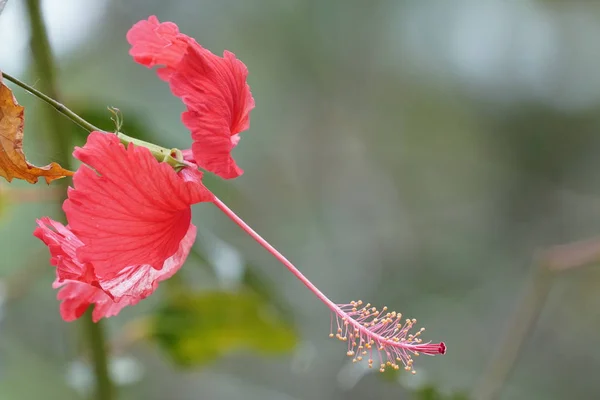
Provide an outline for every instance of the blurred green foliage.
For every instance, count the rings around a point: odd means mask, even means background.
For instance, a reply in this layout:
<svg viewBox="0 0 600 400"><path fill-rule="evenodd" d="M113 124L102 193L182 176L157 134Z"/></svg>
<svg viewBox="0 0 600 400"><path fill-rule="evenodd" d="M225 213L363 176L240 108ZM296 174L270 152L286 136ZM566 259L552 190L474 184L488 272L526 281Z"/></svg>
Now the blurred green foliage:
<svg viewBox="0 0 600 400"><path fill-rule="evenodd" d="M242 349L255 351L261 354L276 354L292 350L298 341L292 329L284 320L277 318L270 306L259 297L248 291L230 292L212 292L192 293L179 290L171 294L159 307L156 314L152 319L152 325L150 329L150 337L156 340L176 363L186 367L204 365L220 356Z"/></svg>

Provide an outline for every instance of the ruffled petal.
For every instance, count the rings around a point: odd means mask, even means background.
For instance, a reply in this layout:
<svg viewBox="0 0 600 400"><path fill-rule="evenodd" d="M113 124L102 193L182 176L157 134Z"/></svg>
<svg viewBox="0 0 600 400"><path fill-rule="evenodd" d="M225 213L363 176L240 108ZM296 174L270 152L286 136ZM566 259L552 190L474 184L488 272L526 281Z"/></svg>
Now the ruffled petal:
<svg viewBox="0 0 600 400"><path fill-rule="evenodd" d="M127 33L127 40L132 46L129 53L135 61L149 68L156 66L163 66L165 70L160 74L163 79L168 79L169 73L180 61L187 50L189 39L186 35L180 34L179 30L176 24L170 22L160 23L155 16L151 16L148 20L142 20L135 24Z"/></svg>
<svg viewBox="0 0 600 400"><path fill-rule="evenodd" d="M60 283L58 279L54 283L53 288L60 288L56 298L62 301L60 305L60 313L62 318L66 321L72 321L81 317L90 305L94 305L92 316L94 322L98 322L101 318L105 318L117 315L126 306L136 304L141 299L128 297L116 302L108 296L105 292L98 288L82 282L74 281L65 281Z"/></svg>
<svg viewBox="0 0 600 400"><path fill-rule="evenodd" d="M68 197L63 206L71 230L84 245L76 249L78 261L93 264L95 273L99 279L104 281L116 278L127 266L147 264L156 269L161 269L166 260L177 252L183 239L190 227L191 215L190 205L202 201L211 201L214 197L201 183L201 175L199 171L186 170L185 175L179 176L167 163L159 163L146 148L130 145L126 150L115 135L92 132L84 148L76 148L74 156L89 166L82 165L73 177L74 189L69 190Z"/></svg>
<svg viewBox="0 0 600 400"><path fill-rule="evenodd" d="M255 104L247 81L248 68L230 52L225 51L223 57L219 57L201 46L193 39L179 32L176 25L169 22L159 23L155 16L147 21L140 21L128 32L128 39L132 46L131 53L136 61L149 67L161 64L165 67L157 71L161 78L169 82L173 94L181 98L188 110L182 114L183 123L190 129L193 141L192 150L195 162L201 167L226 179L235 178L243 173L232 158L230 153L239 140L239 133L249 128L249 115Z"/></svg>
<svg viewBox="0 0 600 400"><path fill-rule="evenodd" d="M233 179L243 174L243 170L239 167L231 155L233 145L229 136L229 129L225 120L216 120L211 116L204 113L199 113L191 111L187 111L182 114L182 120L184 124L191 132L194 141L191 148L193 155L193 159L200 167L217 175L225 179Z"/></svg>
<svg viewBox="0 0 600 400"><path fill-rule="evenodd" d="M34 235L44 242L48 246L51 256L50 264L57 268L57 276L59 281L68 280L74 280L93 284L97 284L92 265L88 263L82 263L77 260L76 253L77 248L81 247L83 244L69 229L60 223L45 217L36 221L38 226L34 231Z"/></svg>
<svg viewBox="0 0 600 400"><path fill-rule="evenodd" d="M165 261L161 269L157 270L148 265L133 265L123 268L118 276L111 280L97 279L90 264L83 264L76 258L76 252L83 244L69 229L60 223L46 217L37 221L38 227L34 232L35 236L39 238L48 246L52 256L51 263L57 267L57 277L53 285L54 288L61 288L58 294L58 299L63 301L61 305L61 315L67 322L80 317L90 305L95 304L93 315L96 322L100 318L116 315L123 307L134 304L147 297L157 289L159 282L167 279L174 275L182 266L190 251L196 236L196 227L190 224L186 234L180 243L177 252Z"/></svg>
<svg viewBox="0 0 600 400"><path fill-rule="evenodd" d="M246 66L231 53L226 51L223 58L217 56L202 47L191 45L169 80L172 93L181 98L188 110L182 114L183 123L191 132L193 141L192 150L196 163L201 167L226 179L235 178L243 173L231 156L231 152L239 140L238 134L249 127L250 111L254 108L255 103L246 80L248 73Z"/></svg>

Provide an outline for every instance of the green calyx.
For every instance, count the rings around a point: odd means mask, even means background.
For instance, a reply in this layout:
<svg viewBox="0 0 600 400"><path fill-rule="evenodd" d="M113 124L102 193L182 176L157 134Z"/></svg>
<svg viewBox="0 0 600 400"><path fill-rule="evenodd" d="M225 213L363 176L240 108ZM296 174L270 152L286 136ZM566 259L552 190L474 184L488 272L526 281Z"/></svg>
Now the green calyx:
<svg viewBox="0 0 600 400"><path fill-rule="evenodd" d="M151 143L128 136L121 132L115 133L122 143L127 147L129 143L131 143L138 146L147 148L156 159L160 162L165 162L178 171L186 166L181 150L175 148L169 149Z"/></svg>

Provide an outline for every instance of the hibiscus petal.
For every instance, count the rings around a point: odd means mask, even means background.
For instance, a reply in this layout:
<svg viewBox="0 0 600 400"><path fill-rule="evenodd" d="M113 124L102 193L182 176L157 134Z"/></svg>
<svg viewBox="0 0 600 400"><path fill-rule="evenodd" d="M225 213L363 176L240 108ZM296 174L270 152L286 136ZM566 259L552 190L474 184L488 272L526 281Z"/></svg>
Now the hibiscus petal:
<svg viewBox="0 0 600 400"><path fill-rule="evenodd" d="M233 147L229 134L229 129L225 120L215 120L210 114L187 111L182 114L182 120L184 124L191 132L194 141L191 148L195 162L202 168L215 174L225 179L233 179L243 174L243 170L239 167L231 155L231 151Z"/></svg>
<svg viewBox="0 0 600 400"><path fill-rule="evenodd" d="M198 46L190 45L188 51L179 64L169 80L173 94L181 98L188 110L182 114L183 123L191 131L193 142L192 149L196 163L201 167L226 179L235 178L243 173L229 154L239 140L237 134L249 128L249 115L255 104L246 80L248 73L246 66L231 53L226 51L223 59Z"/></svg>
<svg viewBox="0 0 600 400"><path fill-rule="evenodd" d="M57 295L57 299L62 301L60 305L60 314L65 321L72 321L81 317L90 305L94 305L94 309L92 313L92 318L94 322L98 322L101 318L105 318L117 315L125 306L136 304L141 299L129 297L117 302L113 301L105 292L98 288L82 282L72 281L59 282L58 279L53 283L55 288L61 287Z"/></svg>
<svg viewBox="0 0 600 400"><path fill-rule="evenodd" d="M176 25L169 22L159 23L156 17L151 17L146 21L140 21L132 27L127 36L129 42L132 46L130 53L137 62L149 67L162 64L165 68L157 70L159 77L169 82L173 94L181 98L188 110L182 114L183 123L191 130L193 142L192 149L195 162L201 167L227 179L234 178L242 174L243 170L238 167L230 154L239 140L239 133L249 128L249 115L255 104L247 81L248 68L230 52L225 51L223 57L219 57L201 46L193 39L179 32Z"/></svg>
<svg viewBox="0 0 600 400"><path fill-rule="evenodd" d="M127 33L127 40L132 46L129 52L135 61L149 68L159 65L166 67L166 71L161 74L163 79L167 79L169 74L168 72L177 65L187 50L189 39L186 35L180 34L177 25L170 22L160 23L155 16L151 16L148 20L142 20L135 24Z"/></svg>
<svg viewBox="0 0 600 400"><path fill-rule="evenodd" d="M67 280L75 280L92 284L96 279L91 264L79 262L76 257L76 249L84 245L69 229L60 223L45 217L36 221L38 225L33 234L48 246L51 256L50 264L57 267L57 276L60 281Z"/></svg>
<svg viewBox="0 0 600 400"><path fill-rule="evenodd" d="M153 293L156 289L159 282L167 279L174 275L181 267L189 254L196 237L196 227L192 224L190 224L188 231L180 243L178 251L164 262L163 267L159 270L154 269L149 265L140 265L130 266L122 269L119 274L113 280L100 280L99 283L103 289L111 294L116 301L123 301L124 297L144 298Z"/></svg>
<svg viewBox="0 0 600 400"><path fill-rule="evenodd" d="M90 305L95 304L93 315L94 321L115 315L125 306L134 305L154 292L158 286L159 282L168 279L180 269L188 255L196 236L196 227L190 224L189 229L180 244L177 252L171 257L166 260L161 270L157 270L148 265L134 265L124 268L114 280L97 280L93 273L92 265L80 263L76 257L76 252L83 244L68 228L57 222L45 217L38 221L38 227L33 234L39 238L49 247L52 257L51 263L57 267L57 278L53 284L54 288L62 288L59 292L57 298L64 301L61 304L61 316L67 321L71 321L80 317Z"/></svg>
<svg viewBox="0 0 600 400"><path fill-rule="evenodd" d="M156 269L161 269L166 260L177 252L183 239L190 227L191 215L190 205L202 201L212 201L213 195L201 183L201 172L187 169L185 175L179 176L167 163L159 163L146 148L130 145L126 150L115 135L92 132L84 148L76 148L74 156L95 169L83 165L74 175L74 189L69 190L68 197L63 206L71 230L84 245L77 249L77 257L80 261L93 264L95 272L99 279L106 281L119 276L122 270L128 266L147 264Z"/></svg>

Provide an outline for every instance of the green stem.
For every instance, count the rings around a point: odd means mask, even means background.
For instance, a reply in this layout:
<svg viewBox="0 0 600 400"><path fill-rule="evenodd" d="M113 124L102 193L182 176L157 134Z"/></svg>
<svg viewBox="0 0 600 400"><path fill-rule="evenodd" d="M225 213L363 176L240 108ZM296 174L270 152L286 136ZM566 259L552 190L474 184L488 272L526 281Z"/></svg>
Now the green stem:
<svg viewBox="0 0 600 400"><path fill-rule="evenodd" d="M113 398L113 386L110 377L108 368L107 351L104 330L103 321L93 322L92 317L92 310L90 308L83 317L83 322L86 334L90 345L90 349L93 362L94 371L96 378L96 398L99 400L107 400Z"/></svg>
<svg viewBox="0 0 600 400"><path fill-rule="evenodd" d="M48 98L59 98L58 93L55 76L55 68L51 49L46 29L41 11L40 0L26 0L27 10L31 32L30 43L33 59L33 63L36 68L36 72L40 79L39 85L40 91L46 93ZM50 129L48 129L52 142L56 147L55 152L58 162L66 168L69 168L70 154L71 150L68 135L63 134L64 127L57 114L46 111L46 120Z"/></svg>
<svg viewBox="0 0 600 400"><path fill-rule="evenodd" d="M49 40L40 5L40 0L27 0L26 4L31 32L31 48L34 62L40 81L40 91L36 90L7 74L3 74L7 79L25 89L54 107L58 111L88 130L99 130L92 125L88 123L54 99L59 99L55 76L56 69ZM113 389L108 372L104 333L100 324L94 324L89 311L84 318L85 330L91 351L96 377L96 399L101 400L111 400ZM46 116L52 137L52 143L56 145L55 153L60 164L65 168L69 168L72 145L69 135L64 134L69 131L63 127L63 121L56 112L48 112Z"/></svg>
<svg viewBox="0 0 600 400"><path fill-rule="evenodd" d="M62 114L75 123L90 132L94 131L98 131L102 132L103 130L95 126L84 119L58 101L14 77L4 72L0 72L0 76L15 84L34 95L53 107L57 111ZM138 139L129 136L121 132L116 132L117 135L122 143L126 146L132 142L134 145L148 148L155 158L160 162L166 162L177 170L186 166L186 164L183 160L183 155L180 149L169 149ZM69 164L63 159L61 163L63 165Z"/></svg>
<svg viewBox="0 0 600 400"><path fill-rule="evenodd" d="M117 132L117 135L120 140L126 147L130 142L136 146L146 147L159 162L166 162L177 170L186 166L181 150L175 148L169 149L159 146L155 144L131 137L121 132Z"/></svg>
<svg viewBox="0 0 600 400"><path fill-rule="evenodd" d="M5 72L0 72L0 76L3 77L37 97L53 107L57 111L62 114L81 127L89 132L94 131L104 131L85 120L74 112L58 101L14 77Z"/></svg>

